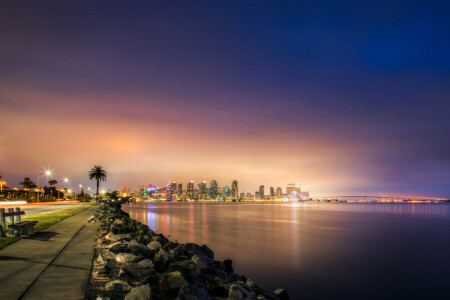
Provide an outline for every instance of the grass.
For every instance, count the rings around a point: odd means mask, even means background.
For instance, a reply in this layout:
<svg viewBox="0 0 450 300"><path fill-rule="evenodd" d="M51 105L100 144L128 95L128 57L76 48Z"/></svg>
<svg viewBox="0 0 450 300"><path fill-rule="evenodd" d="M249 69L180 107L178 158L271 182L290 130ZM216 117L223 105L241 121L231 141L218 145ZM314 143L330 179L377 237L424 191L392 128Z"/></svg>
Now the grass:
<svg viewBox="0 0 450 300"><path fill-rule="evenodd" d="M41 213L30 215L25 215L20 219L23 221L39 221L34 227L34 232L40 231L61 221L82 211L94 205L94 203L87 204L79 205ZM0 249L1 249L21 239L20 237L0 237Z"/></svg>

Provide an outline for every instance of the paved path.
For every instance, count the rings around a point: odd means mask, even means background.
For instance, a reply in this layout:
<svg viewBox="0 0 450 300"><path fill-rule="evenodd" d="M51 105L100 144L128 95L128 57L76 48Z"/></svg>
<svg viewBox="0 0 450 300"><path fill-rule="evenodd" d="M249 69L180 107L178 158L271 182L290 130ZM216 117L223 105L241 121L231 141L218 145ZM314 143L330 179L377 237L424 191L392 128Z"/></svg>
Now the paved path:
<svg viewBox="0 0 450 300"><path fill-rule="evenodd" d="M94 251L94 243L98 227L85 222L99 206L93 206L50 227L30 238L25 238L5 248L0 251L0 298L5 300L14 299L49 299L53 298L64 299L84 299L90 274Z"/></svg>

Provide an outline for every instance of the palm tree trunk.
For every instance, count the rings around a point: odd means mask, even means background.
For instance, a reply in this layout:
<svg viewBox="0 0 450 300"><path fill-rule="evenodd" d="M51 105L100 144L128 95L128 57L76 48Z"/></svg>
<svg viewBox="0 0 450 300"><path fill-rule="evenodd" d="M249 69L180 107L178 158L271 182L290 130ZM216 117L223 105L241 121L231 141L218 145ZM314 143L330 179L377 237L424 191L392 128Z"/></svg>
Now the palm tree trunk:
<svg viewBox="0 0 450 300"><path fill-rule="evenodd" d="M96 194L98 197L99 191L99 180L97 177L97 185Z"/></svg>

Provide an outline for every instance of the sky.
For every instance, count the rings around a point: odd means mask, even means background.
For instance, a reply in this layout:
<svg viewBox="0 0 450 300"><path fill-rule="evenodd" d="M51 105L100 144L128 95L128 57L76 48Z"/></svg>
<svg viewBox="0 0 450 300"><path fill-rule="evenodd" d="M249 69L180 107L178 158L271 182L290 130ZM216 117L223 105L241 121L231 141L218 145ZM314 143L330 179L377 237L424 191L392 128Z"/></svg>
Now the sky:
<svg viewBox="0 0 450 300"><path fill-rule="evenodd" d="M256 191L259 185L285 187L288 182L299 182L315 196L343 194L387 194L450 197L450 1L98 1L7 1L0 2L0 175L12 186L16 186L26 175L36 182L38 172L51 168L55 180L69 177L71 186L95 186L88 179L88 170L95 165L102 165L108 172L108 180L102 187L114 189L125 186L135 189L142 184L166 185L169 181L186 182L216 179L222 187L238 179L241 191Z"/></svg>

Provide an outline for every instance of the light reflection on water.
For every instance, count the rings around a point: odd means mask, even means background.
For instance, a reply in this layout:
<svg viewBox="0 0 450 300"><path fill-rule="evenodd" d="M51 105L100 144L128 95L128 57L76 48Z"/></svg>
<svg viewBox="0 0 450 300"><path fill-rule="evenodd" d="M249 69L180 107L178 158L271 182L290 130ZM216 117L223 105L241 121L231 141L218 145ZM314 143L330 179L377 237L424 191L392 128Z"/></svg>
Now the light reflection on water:
<svg viewBox="0 0 450 300"><path fill-rule="evenodd" d="M413 204L325 203L141 203L124 205L123 209L129 213L131 217L144 223L154 230L180 242L206 243L215 253L217 259L232 258L236 271L251 278L258 284L268 289L283 287L287 289L293 299L420 299L450 299L450 292L444 288L450 279L449 241L450 225L450 204Z"/></svg>

